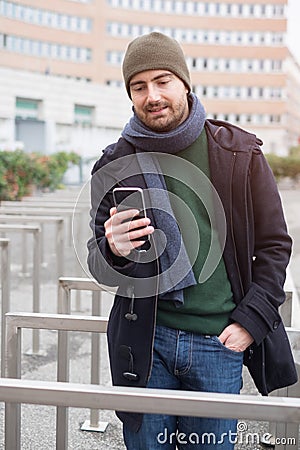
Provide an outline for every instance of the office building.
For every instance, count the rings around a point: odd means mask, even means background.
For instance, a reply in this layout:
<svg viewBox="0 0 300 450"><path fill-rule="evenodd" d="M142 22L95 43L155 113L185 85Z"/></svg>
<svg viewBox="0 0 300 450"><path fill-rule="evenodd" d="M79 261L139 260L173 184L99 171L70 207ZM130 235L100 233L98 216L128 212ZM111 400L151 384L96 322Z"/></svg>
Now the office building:
<svg viewBox="0 0 300 450"><path fill-rule="evenodd" d="M287 18L287 0L222 0L218 1L174 0L51 0L0 0L0 53L1 67L9 71L11 77L17 76L17 86L22 80L21 71L26 72L27 88L14 91L10 83L10 92L2 90L13 117L5 117L4 107L0 108L0 146L7 138L1 135L1 130L14 130L16 140L28 139L26 120L44 121L43 141L48 141L48 151L61 146L62 142L79 142L74 138L85 126L83 142L87 145L87 138L93 136L92 146L101 137L104 129L110 138L119 132L130 111L130 105L124 91L120 68L127 43L135 37L154 30L163 32L175 38L182 44L191 73L194 92L200 97L205 106L208 117L227 120L258 134L264 142L264 150L286 155L291 146L298 144L300 132L300 68L286 46ZM53 88L68 90L65 80L70 80L70 96L62 96L68 104L62 105L60 95L54 95ZM43 76L44 89L36 89L36 76ZM70 112L62 117L61 108L66 109ZM10 127L3 123L6 119L12 121ZM105 95L105 109L100 103ZM70 135L68 139L60 139L63 134ZM51 125L46 121L51 114ZM30 75L33 83L30 93ZM50 103L52 110L49 114Z"/></svg>

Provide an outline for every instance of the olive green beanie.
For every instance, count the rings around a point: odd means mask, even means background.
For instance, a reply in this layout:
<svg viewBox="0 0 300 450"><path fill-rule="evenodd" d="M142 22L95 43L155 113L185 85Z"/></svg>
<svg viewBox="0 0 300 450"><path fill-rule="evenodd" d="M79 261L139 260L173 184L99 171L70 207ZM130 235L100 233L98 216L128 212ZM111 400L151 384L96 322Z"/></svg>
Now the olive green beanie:
<svg viewBox="0 0 300 450"><path fill-rule="evenodd" d="M159 32L152 32L152 33L138 37L128 44L122 67L124 80L129 97L131 97L129 84L132 77L138 73L148 70L154 70L159 69L164 70L168 70L176 75L183 81L189 90L190 93L191 89L191 85L190 74L185 59L184 54L182 49L177 41Z"/></svg>

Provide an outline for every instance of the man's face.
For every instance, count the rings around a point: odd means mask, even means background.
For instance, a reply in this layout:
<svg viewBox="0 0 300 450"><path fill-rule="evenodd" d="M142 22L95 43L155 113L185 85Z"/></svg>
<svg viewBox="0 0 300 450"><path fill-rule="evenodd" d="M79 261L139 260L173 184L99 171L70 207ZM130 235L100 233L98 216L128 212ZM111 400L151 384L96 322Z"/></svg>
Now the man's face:
<svg viewBox="0 0 300 450"><path fill-rule="evenodd" d="M141 121L148 127L157 132L166 132L174 129L188 117L189 111L187 97L188 90L182 80L168 70L148 70L139 73L132 77L130 81L130 88L131 96L135 112Z"/></svg>

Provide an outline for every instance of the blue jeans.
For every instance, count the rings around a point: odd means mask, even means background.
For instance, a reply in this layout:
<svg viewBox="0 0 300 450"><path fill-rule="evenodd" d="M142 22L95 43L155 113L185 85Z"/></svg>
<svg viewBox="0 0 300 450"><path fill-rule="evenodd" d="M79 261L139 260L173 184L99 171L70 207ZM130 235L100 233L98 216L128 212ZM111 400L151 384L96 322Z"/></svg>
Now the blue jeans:
<svg viewBox="0 0 300 450"><path fill-rule="evenodd" d="M215 336L207 336L176 330L161 326L157 326L155 335L153 365L151 376L147 387L151 388L192 390L204 392L239 393L242 385L242 374L243 352L235 352L226 348ZM130 450L193 450L199 449L204 450L233 450L235 441L237 420L194 417L181 417L162 415L144 414L142 425L137 434L124 425L123 431L126 448Z"/></svg>

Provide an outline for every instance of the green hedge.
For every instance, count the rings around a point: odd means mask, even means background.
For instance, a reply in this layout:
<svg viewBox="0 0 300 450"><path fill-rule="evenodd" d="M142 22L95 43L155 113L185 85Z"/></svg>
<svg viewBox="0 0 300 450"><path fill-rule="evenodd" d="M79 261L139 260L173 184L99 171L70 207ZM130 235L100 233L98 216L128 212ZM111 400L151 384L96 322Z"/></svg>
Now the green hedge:
<svg viewBox="0 0 300 450"><path fill-rule="evenodd" d="M80 160L80 156L72 152L59 152L49 155L45 155L37 153L28 154L20 150L14 151L0 151L0 200L19 200L24 196L29 194L34 186L42 190L46 189L53 190L59 188L65 173L71 164L79 164Z"/></svg>
<svg viewBox="0 0 300 450"><path fill-rule="evenodd" d="M47 189L54 190L60 187L65 173L71 164L78 165L80 161L80 156L73 152L59 152L49 155L45 155L38 153L33 153L29 154L17 149L16 151L0 151L0 200L19 200L24 196L30 194L33 187L43 190ZM300 176L300 147L291 148L290 156L282 157L272 154L265 154L277 181L279 181L283 178L289 178L297 182Z"/></svg>
<svg viewBox="0 0 300 450"><path fill-rule="evenodd" d="M300 175L300 157L296 154L292 154L291 156L283 157L278 156L273 154L267 154L266 157L270 165L275 177L278 182L283 178L289 178L296 182L297 182Z"/></svg>

